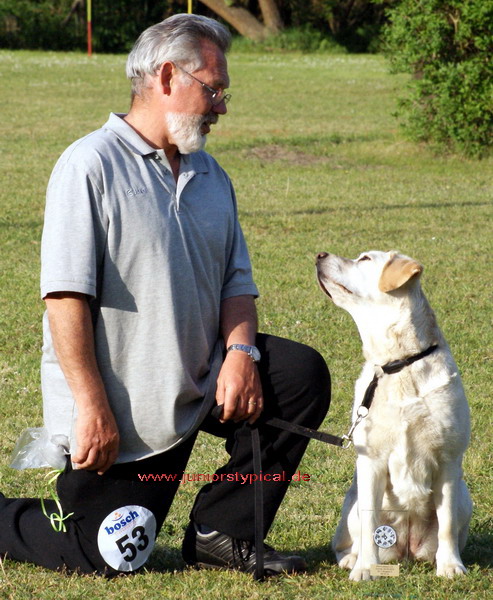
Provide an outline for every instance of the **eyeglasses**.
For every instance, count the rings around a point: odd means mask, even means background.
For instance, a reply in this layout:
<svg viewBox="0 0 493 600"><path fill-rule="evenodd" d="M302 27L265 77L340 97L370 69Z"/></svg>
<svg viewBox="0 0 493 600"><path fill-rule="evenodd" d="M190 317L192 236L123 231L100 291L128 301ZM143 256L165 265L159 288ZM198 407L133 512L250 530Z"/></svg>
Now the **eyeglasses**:
<svg viewBox="0 0 493 600"><path fill-rule="evenodd" d="M209 86L181 67L175 63L173 63L174 66L197 82L206 90L211 94L211 102L213 106L216 106L223 102L226 104L230 101L231 97L231 93L224 93L224 90L220 89L215 89Z"/></svg>

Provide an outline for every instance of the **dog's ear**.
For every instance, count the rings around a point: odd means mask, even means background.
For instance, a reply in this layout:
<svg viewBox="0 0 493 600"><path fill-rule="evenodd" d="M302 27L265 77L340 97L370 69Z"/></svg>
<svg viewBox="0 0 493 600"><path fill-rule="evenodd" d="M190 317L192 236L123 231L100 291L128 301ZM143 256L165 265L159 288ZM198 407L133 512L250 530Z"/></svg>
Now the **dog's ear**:
<svg viewBox="0 0 493 600"><path fill-rule="evenodd" d="M413 277L421 275L423 268L419 263L412 259L405 257L393 255L383 268L379 283L379 289L383 292L389 292L398 289L406 283Z"/></svg>

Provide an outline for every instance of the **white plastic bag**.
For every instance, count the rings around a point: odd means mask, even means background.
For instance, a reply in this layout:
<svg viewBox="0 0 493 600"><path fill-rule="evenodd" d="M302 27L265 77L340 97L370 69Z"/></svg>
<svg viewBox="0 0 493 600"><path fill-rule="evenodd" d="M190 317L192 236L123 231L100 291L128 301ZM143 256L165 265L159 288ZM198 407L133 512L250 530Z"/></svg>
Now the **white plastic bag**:
<svg viewBox="0 0 493 600"><path fill-rule="evenodd" d="M46 428L28 428L23 431L18 440L11 456L11 461L10 465L12 468L19 469L51 467L57 469L63 469L66 464L66 457L69 453L69 441L66 435L54 435L50 438Z"/></svg>

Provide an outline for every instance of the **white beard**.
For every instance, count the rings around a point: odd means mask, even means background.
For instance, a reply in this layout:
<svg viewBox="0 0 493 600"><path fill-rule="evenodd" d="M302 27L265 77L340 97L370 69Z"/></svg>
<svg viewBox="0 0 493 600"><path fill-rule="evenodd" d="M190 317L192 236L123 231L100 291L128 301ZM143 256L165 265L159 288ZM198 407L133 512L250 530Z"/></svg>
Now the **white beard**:
<svg viewBox="0 0 493 600"><path fill-rule="evenodd" d="M207 115L203 115L176 113L165 113L165 119L168 131L168 138L170 143L175 144L181 154L189 154L204 149L206 142L206 136L201 133L201 128L204 123L216 123L218 119L218 115L211 113Z"/></svg>

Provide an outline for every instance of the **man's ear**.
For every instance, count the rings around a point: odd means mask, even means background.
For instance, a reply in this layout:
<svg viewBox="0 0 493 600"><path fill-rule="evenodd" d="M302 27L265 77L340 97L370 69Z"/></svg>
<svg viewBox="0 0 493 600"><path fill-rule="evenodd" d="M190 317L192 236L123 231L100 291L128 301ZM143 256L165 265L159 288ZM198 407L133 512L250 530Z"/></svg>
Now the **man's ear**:
<svg viewBox="0 0 493 600"><path fill-rule="evenodd" d="M161 90L165 95L169 95L171 92L171 82L173 74L173 64L170 62L166 62L161 65L158 74L159 78L159 82Z"/></svg>
<svg viewBox="0 0 493 600"><path fill-rule="evenodd" d="M423 266L414 260L407 257L397 255L393 255L385 265L382 272L379 282L379 289L383 292L389 292L400 288L412 278L416 276L420 276L423 271Z"/></svg>

